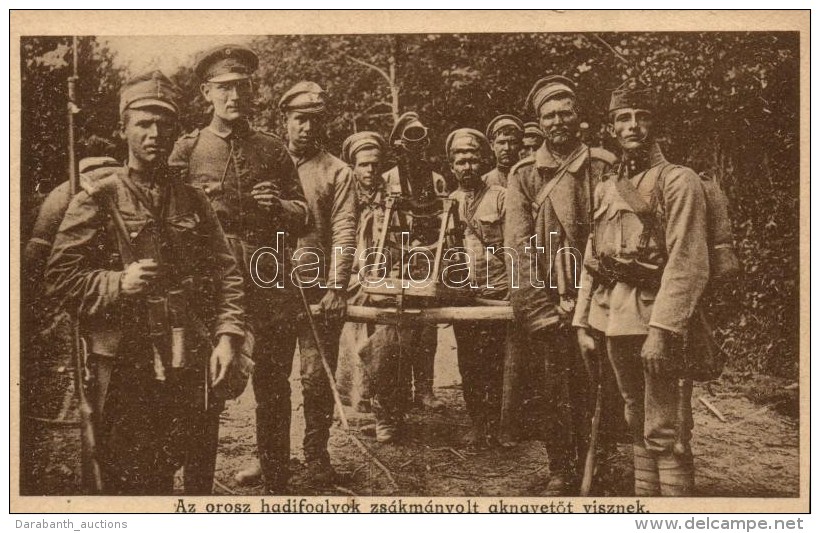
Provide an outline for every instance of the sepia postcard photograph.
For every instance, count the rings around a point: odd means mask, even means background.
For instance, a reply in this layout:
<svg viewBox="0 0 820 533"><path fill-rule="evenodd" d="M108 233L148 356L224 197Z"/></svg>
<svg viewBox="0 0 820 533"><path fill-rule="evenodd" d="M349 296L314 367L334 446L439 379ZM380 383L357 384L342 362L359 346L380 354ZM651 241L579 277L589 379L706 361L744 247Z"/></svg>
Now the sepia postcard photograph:
<svg viewBox="0 0 820 533"><path fill-rule="evenodd" d="M10 30L11 353L10 500L11 512L172 513L594 513L809 512L809 11L11 11Z"/></svg>

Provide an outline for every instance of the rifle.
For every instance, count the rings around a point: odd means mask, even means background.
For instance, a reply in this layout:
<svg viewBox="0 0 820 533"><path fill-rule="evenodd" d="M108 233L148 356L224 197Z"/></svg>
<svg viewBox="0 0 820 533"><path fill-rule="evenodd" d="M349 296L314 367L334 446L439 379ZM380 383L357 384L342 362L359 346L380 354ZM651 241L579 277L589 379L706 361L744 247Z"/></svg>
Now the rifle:
<svg viewBox="0 0 820 533"><path fill-rule="evenodd" d="M590 435L584 467L584 472L580 489L580 496L588 496L590 492L592 485L594 473L596 466L598 440L603 400L602 365L600 357L596 357L596 397L595 406L592 419Z"/></svg>
<svg viewBox="0 0 820 533"><path fill-rule="evenodd" d="M603 400L603 375L601 358L602 354L598 353L595 356L595 368L588 368L595 387L595 405L592 418L587 453L585 458L584 469L580 490L580 496L588 496L591 489L597 461L597 448ZM587 148L588 165L586 171L586 177L589 208L588 215L589 239L591 239L591 249L593 256L596 252L594 234L594 213L595 209L594 200L594 187L592 175L590 170L591 160L591 154ZM602 348L596 345L596 351ZM588 288L591 292L594 287ZM600 340L596 338L596 344Z"/></svg>
<svg viewBox="0 0 820 533"><path fill-rule="evenodd" d="M81 480L83 491L88 494L98 494L102 492L102 480L100 466L96 456L96 443L94 421L95 416L93 406L87 395L86 384L91 377L87 367L86 347L80 333L78 321L74 321L73 330L72 356L74 370L73 374L74 386L78 401L79 408L82 452L81 457ZM68 103L67 107L68 127L68 150L69 162L68 166L70 194L74 196L79 191L79 178L76 161L75 144L75 124L74 115L80 111L76 103L76 83L78 79L78 38L73 35L72 39L73 73L68 79Z"/></svg>

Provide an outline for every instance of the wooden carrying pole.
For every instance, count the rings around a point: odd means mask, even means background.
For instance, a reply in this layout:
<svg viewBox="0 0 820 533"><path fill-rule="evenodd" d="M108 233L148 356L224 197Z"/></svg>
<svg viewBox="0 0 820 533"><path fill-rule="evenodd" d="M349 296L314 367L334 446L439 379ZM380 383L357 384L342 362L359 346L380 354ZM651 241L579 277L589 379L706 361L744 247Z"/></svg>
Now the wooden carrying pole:
<svg viewBox="0 0 820 533"><path fill-rule="evenodd" d="M490 321L510 321L514 319L512 308L508 306L445 307L429 308L404 308L400 310L396 307L379 307L347 305L346 320L350 322L394 325L398 322L404 324L439 324L459 322ZM314 316L319 314L319 309L317 305L311 305L311 312Z"/></svg>

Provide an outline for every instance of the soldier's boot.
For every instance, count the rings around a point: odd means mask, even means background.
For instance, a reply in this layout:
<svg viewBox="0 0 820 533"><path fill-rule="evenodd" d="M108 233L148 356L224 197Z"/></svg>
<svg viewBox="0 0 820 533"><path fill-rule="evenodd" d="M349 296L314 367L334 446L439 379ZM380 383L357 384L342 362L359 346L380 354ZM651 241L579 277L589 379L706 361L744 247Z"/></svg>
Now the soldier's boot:
<svg viewBox="0 0 820 533"><path fill-rule="evenodd" d="M305 431L303 446L307 469L306 474L306 483L310 486L316 488L332 486L337 483L338 477L330 462L328 451L328 445L333 417L333 399L326 379L321 379L318 383L314 380L303 377L303 408L305 423ZM323 383L325 388L317 391L317 387ZM327 390L327 395L323 394Z"/></svg>
<svg viewBox="0 0 820 533"><path fill-rule="evenodd" d="M258 485L262 480L262 475L263 475L261 466L258 461L253 463L240 470L234 475L234 479L237 484L241 486L249 486Z"/></svg>
<svg viewBox="0 0 820 533"><path fill-rule="evenodd" d="M550 479L542 495L545 496L563 496L570 495L576 484L576 478L572 468L572 462L566 449L557 448L554 444L548 448Z"/></svg>
<svg viewBox="0 0 820 533"><path fill-rule="evenodd" d="M258 455L266 492L270 494L284 494L286 489L289 477L290 441L290 420L278 420L272 409L260 404L256 410L256 424Z"/></svg>
<svg viewBox="0 0 820 533"><path fill-rule="evenodd" d="M464 444L471 448L482 449L487 447L488 443L488 436L486 422L482 419L474 416L471 421L471 426L464 438Z"/></svg>
<svg viewBox="0 0 820 533"><path fill-rule="evenodd" d="M691 453L679 455L672 453L665 453L657 457L657 462L660 486L660 494L663 496L676 496L689 497L694 495L694 470L693 459Z"/></svg>
<svg viewBox="0 0 820 533"><path fill-rule="evenodd" d="M331 487L339 482L339 476L332 466L328 456L307 460L305 481L308 486L315 488L320 488Z"/></svg>
<svg viewBox="0 0 820 533"><path fill-rule="evenodd" d="M434 329L432 335L428 330L422 333L423 340L413 361L413 369L415 393L415 400L428 410L438 411L444 408L444 403L436 397L433 389L436 342L435 337L429 337L436 334Z"/></svg>
<svg viewBox="0 0 820 533"><path fill-rule="evenodd" d="M658 467L654 458L645 447L633 444L634 466L635 496L656 496L660 495L660 485Z"/></svg>
<svg viewBox="0 0 820 533"><path fill-rule="evenodd" d="M394 442L398 438L400 429L401 415L397 410L397 406L392 406L389 400L385 400L376 395L371 402L376 420L376 426L375 431L376 437L376 441L380 443L387 443Z"/></svg>

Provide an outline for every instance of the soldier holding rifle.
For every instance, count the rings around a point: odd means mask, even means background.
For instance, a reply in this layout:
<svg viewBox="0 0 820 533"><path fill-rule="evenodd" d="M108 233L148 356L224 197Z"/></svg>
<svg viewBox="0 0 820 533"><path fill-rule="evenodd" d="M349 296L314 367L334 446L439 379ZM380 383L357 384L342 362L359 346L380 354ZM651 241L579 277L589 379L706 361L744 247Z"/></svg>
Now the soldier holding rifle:
<svg viewBox="0 0 820 533"><path fill-rule="evenodd" d="M690 379L678 380L683 374L686 338L699 301L709 279L711 266L707 240L707 203L700 177L693 170L667 162L654 138L654 95L649 88L628 88L613 91L609 108L609 130L624 151L618 171L598 187L595 196L594 228L585 256L585 275L574 320L582 349L592 348L595 343L589 332L594 329L606 333L606 347L625 405L625 417L633 437L635 493L641 496L691 496L694 488L694 467L690 445L692 423Z"/></svg>
<svg viewBox="0 0 820 533"><path fill-rule="evenodd" d="M511 303L517 319L525 330L530 360L545 376L545 383L540 392L546 406L544 435L551 476L545 495L560 495L573 491L578 472L577 464L585 455L584 438L590 427L584 423L586 399L584 381L569 387L568 377L581 367L576 340L570 325L581 274L582 252L588 236L591 191L614 161L614 156L602 149L589 147L579 140L579 121L574 84L568 78L553 75L538 80L530 91L528 102L537 117L546 141L533 154L514 167L510 173L506 199L505 244L515 250L520 261L520 286L511 285Z"/></svg>
<svg viewBox="0 0 820 533"><path fill-rule="evenodd" d="M173 491L174 473L181 465L185 467L185 493L208 494L212 488L219 420L224 397L231 395L230 379L244 331L242 278L218 221L203 192L185 184L181 174L165 164L176 136L178 111L175 87L157 70L134 78L123 86L120 97L121 134L128 146L128 162L114 174L89 185L73 199L57 234L46 272L47 287L78 319L88 350L87 362L91 376L91 396L97 424L98 450L105 494L168 494Z"/></svg>

